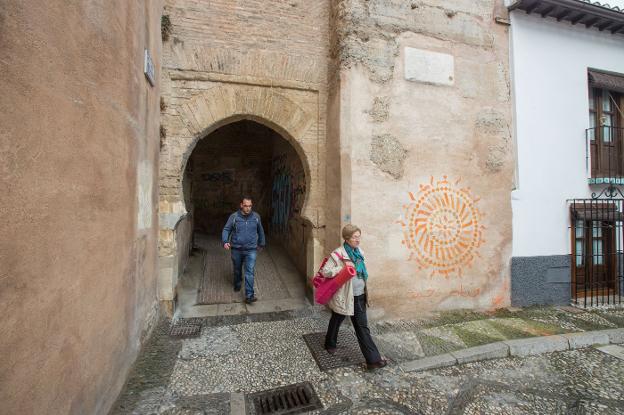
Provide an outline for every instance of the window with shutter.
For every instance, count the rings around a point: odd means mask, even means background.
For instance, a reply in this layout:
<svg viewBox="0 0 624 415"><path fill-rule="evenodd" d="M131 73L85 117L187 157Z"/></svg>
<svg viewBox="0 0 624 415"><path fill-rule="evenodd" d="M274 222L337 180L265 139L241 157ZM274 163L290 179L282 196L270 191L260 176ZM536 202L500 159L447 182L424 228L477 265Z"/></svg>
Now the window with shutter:
<svg viewBox="0 0 624 415"><path fill-rule="evenodd" d="M620 179L624 178L624 135L622 127L623 116L622 111L624 84L624 77L611 74L606 74L589 70L589 127L586 133L591 164L591 178L599 178Z"/></svg>

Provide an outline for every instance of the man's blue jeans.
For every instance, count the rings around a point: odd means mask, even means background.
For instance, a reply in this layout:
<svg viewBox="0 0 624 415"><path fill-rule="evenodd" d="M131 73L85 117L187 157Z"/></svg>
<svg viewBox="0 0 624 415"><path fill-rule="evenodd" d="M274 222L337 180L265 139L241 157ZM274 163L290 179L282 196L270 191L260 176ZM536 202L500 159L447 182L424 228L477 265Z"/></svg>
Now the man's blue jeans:
<svg viewBox="0 0 624 415"><path fill-rule="evenodd" d="M254 295L254 271L257 254L257 250L245 250L231 249L231 255L234 272L234 287L237 289L241 287L242 279L242 273L243 265L244 263L245 283L245 288L246 298L252 298Z"/></svg>

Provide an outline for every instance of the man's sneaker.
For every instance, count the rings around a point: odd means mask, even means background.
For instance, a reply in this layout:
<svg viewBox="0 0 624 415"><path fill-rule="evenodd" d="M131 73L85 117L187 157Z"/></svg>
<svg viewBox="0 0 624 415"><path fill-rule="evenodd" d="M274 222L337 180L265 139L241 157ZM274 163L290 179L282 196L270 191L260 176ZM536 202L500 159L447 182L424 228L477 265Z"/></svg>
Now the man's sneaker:
<svg viewBox="0 0 624 415"><path fill-rule="evenodd" d="M236 287L235 285L234 290L236 292L240 292L241 288L242 287Z"/></svg>
<svg viewBox="0 0 624 415"><path fill-rule="evenodd" d="M245 303L250 304L257 301L257 299L254 295L253 297L247 298L246 297Z"/></svg>

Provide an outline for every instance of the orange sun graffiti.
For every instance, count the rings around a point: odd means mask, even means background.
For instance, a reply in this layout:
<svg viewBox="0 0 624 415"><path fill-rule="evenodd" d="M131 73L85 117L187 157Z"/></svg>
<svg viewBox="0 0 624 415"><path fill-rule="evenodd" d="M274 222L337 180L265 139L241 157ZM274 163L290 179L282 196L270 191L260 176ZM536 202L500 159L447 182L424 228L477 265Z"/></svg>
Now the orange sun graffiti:
<svg viewBox="0 0 624 415"><path fill-rule="evenodd" d="M479 256L478 249L484 243L483 232L485 228L480 222L483 216L476 206L479 199L472 196L469 188L455 188L460 184L461 178L451 185L445 175L442 180L435 182L432 176L429 184L421 184L417 197L409 191L411 203L404 206L404 218L399 221L404 231L404 239L402 243L410 250L410 260L415 260L420 269L432 269L431 275L440 274L446 277L455 273L461 276L463 268L471 266L475 258Z"/></svg>

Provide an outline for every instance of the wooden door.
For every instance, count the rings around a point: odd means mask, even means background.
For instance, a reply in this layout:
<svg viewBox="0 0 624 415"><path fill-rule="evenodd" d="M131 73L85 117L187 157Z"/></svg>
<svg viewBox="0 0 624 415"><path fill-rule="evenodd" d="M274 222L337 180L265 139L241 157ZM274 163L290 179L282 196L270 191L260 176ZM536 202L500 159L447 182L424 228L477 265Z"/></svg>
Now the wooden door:
<svg viewBox="0 0 624 415"><path fill-rule="evenodd" d="M573 229L574 235L573 252L574 270L572 283L574 284L576 297L595 295L605 295L616 288L618 255L616 247L616 235L615 222L599 220L576 220Z"/></svg>

